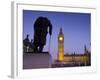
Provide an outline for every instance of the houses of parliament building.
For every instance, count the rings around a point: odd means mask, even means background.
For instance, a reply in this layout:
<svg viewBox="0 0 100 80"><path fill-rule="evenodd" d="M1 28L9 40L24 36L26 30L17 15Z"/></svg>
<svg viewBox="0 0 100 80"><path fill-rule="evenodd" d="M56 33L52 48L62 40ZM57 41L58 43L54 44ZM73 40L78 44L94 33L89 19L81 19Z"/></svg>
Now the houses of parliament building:
<svg viewBox="0 0 100 80"><path fill-rule="evenodd" d="M78 63L79 65L90 66L91 64L91 55L89 51L87 49L85 45L84 48L84 54L74 54L76 53L70 54L64 54L64 35L61 27L60 30L58 37L58 48L57 61L60 62L68 64L70 63L74 64L72 63Z"/></svg>

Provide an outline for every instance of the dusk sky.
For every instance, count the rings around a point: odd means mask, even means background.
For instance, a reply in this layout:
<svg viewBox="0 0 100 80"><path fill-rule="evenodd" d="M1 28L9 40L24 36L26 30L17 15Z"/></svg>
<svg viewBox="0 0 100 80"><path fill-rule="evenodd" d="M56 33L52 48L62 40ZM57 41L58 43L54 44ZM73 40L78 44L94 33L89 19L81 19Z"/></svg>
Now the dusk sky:
<svg viewBox="0 0 100 80"><path fill-rule="evenodd" d="M26 35L29 34L29 38L30 40L33 39L34 33L34 28L33 30L34 23L39 16L43 16L48 18L51 22L53 27L53 33L52 31L51 42L50 53L54 59L55 58L57 57L58 47L58 36L60 29L61 26L64 34L64 52L67 53L72 53L74 52L78 54L80 53L84 53L84 45L86 45L88 49L90 49L91 37L91 20L90 22L91 18L91 14L87 13L78 13L62 12L55 12L39 11L27 10L23 10L23 39L25 39ZM48 51L49 49L49 39L50 37L48 33L47 37L47 41L45 46L44 51Z"/></svg>

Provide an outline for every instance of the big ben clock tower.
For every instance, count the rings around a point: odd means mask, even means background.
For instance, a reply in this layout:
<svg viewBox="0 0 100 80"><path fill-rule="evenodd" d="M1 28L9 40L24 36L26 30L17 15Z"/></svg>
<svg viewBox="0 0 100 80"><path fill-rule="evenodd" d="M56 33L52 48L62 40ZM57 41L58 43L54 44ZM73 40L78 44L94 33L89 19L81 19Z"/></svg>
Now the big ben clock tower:
<svg viewBox="0 0 100 80"><path fill-rule="evenodd" d="M58 37L58 61L63 61L64 57L64 35L62 31L62 28L60 28L60 31Z"/></svg>

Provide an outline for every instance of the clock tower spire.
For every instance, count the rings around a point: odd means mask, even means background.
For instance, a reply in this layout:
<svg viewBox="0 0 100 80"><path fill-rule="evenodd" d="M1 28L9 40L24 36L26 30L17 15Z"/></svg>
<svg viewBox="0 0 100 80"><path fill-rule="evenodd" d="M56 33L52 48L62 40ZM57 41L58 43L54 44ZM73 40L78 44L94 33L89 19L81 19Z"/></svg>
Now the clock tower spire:
<svg viewBox="0 0 100 80"><path fill-rule="evenodd" d="M58 37L58 61L63 61L64 57L64 35L61 27L60 30Z"/></svg>

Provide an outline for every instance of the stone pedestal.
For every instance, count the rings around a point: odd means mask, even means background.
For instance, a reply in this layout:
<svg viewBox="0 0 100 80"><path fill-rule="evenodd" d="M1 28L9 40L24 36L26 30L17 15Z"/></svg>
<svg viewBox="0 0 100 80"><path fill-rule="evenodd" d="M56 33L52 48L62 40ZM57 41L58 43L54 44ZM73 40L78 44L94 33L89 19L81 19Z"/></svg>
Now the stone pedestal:
<svg viewBox="0 0 100 80"><path fill-rule="evenodd" d="M47 52L43 52L45 53L24 53L23 56L23 69L30 69L43 68L51 68L51 55Z"/></svg>

